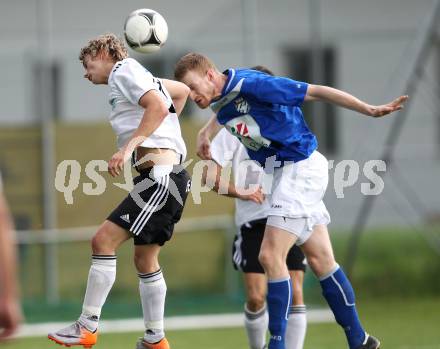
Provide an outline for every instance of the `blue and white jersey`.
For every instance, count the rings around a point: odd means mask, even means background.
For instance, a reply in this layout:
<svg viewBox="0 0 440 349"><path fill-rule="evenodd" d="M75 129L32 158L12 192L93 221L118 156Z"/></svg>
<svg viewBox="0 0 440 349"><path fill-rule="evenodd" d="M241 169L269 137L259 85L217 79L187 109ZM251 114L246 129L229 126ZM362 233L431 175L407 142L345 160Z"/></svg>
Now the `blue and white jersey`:
<svg viewBox="0 0 440 349"><path fill-rule="evenodd" d="M307 126L300 108L306 94L308 84L281 77L276 77L257 71L249 69L229 69L227 73L228 77L220 97L212 102L210 106L215 113L220 124L224 125L229 132L240 139L241 143L246 147L250 158L257 161L264 167L267 158L274 157L278 161L290 161L297 162L308 158L317 147L317 139Z"/></svg>

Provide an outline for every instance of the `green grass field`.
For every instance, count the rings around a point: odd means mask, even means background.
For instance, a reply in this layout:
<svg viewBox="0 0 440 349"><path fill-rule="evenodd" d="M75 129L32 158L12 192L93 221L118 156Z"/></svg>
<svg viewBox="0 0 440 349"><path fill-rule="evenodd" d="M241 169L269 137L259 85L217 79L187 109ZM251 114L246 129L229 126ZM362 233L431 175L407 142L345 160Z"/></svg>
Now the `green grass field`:
<svg viewBox="0 0 440 349"><path fill-rule="evenodd" d="M408 299L403 298L399 299L381 300L376 302L369 300L358 299L360 315L367 330L380 338L384 349L440 349L440 298ZM186 331L169 331L167 335L174 349L193 349L197 348L212 349L247 349L247 343L244 328L228 329L196 330ZM346 348L345 340L342 330L335 324L330 323L326 324L313 324L309 326L306 340L305 349L331 349ZM121 334L104 334L100 336L99 343L94 349L118 349L133 348L135 340L141 333L125 333ZM59 348L50 342L45 338L28 338L17 340L2 347L6 349L36 349Z"/></svg>
<svg viewBox="0 0 440 349"><path fill-rule="evenodd" d="M230 242L226 241L225 233L212 231L183 234L176 234L172 243L166 245L161 255L161 264L166 276L168 291L166 316L238 311L242 310L243 294L241 283L241 275L232 269L230 259ZM393 294L400 298L433 297L440 295L440 257L420 235L410 230L383 229L366 233L363 237L353 275L351 280L358 296L369 299L389 299ZM84 242L59 245L59 271L61 304L47 306L44 297L44 283L42 251L41 246L31 246L21 252L21 269L32 272L22 273L21 278L25 315L29 322L67 321L77 316L82 304L90 263L90 245ZM118 266L117 279L102 313L106 319L140 316L139 300L137 294L138 280L132 261L132 244L125 244L118 253ZM307 304L322 305L321 291L318 281L309 271L305 280L304 291ZM337 259L343 266L349 235L342 233L331 233Z"/></svg>
<svg viewBox="0 0 440 349"><path fill-rule="evenodd" d="M385 349L440 349L440 258L419 234L409 229L405 230L384 229L366 233L362 240L352 281L357 294L360 314L366 329L380 338ZM162 266L166 272L169 289L166 312L167 316L241 311L243 304L243 291L239 283L241 275L232 270L227 252L231 247L221 232L198 232L189 234L177 234L173 243L166 247L161 256ZM60 276L61 305L49 306L44 302L42 282L44 278L41 272L42 259L41 247L33 246L22 252L22 268L33 272L21 275L25 314L28 322L68 321L76 318L80 310L90 262L90 253L88 243L60 244L59 267L63 271ZM137 292L137 278L132 262L132 246L127 244L118 255L118 277L103 312L103 319L142 317ZM244 328L191 331L168 331L167 335L174 349L248 349ZM314 324L309 326L305 349L340 349L347 348L342 330L335 324ZM136 340L142 333L126 333L122 334L102 334L96 349L133 348ZM306 305L325 306L318 282L308 271L304 287ZM1 347L7 349L32 349L61 348L42 337L21 339ZM348 234L332 233L336 256L342 265L347 246Z"/></svg>

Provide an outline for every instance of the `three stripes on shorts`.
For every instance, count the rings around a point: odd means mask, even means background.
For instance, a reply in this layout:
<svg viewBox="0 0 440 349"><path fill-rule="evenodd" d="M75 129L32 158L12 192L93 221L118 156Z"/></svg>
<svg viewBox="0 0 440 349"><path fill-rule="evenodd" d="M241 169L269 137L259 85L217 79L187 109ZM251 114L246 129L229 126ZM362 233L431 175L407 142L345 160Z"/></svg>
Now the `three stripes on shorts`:
<svg viewBox="0 0 440 349"><path fill-rule="evenodd" d="M170 177L168 174L161 177L157 183L158 184L156 189L147 202L129 230L135 235L139 235L142 230L152 215L156 210L159 205L163 203L167 196Z"/></svg>

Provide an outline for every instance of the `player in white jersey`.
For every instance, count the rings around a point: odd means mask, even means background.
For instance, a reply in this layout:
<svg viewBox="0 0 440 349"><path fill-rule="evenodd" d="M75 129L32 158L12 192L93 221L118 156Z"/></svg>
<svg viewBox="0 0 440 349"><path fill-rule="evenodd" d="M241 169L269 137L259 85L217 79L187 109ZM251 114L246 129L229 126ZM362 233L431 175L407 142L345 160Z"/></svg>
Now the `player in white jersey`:
<svg viewBox="0 0 440 349"><path fill-rule="evenodd" d="M186 155L186 149L181 133L178 117L185 104L189 91L183 84L174 81L156 78L135 60L129 58L123 42L113 34L106 34L91 40L81 51L79 58L86 71L84 77L95 84L108 84L110 88L109 101L111 107L110 122L117 136L118 150L108 162L108 171L114 177L120 174L126 161L134 154L135 166L140 175L134 179L134 189L109 216L100 227L92 240L92 260L82 312L78 320L71 326L49 334L49 339L66 346L79 345L89 348L96 343L98 324L102 307L115 280L116 272L116 249L131 237L134 241L134 263L138 272L140 294L145 326L144 336L138 341L136 349L170 349L164 331L163 322L166 288L166 284L159 265L158 256L162 245L171 238L175 223L180 219L190 184L190 176L180 165Z"/></svg>
<svg viewBox="0 0 440 349"><path fill-rule="evenodd" d="M237 230L233 245L233 264L235 268L243 272L246 295L245 314L245 326L248 338L250 349L261 349L265 347L268 324L268 315L265 302L267 279L258 258L270 206L260 189L263 180L264 172L259 164L249 159L246 149L237 138L233 136L223 128L213 139L210 147L211 157L216 163L217 171L211 174L216 174L216 178L206 178L211 172L205 172L204 180L215 183L214 187L216 191L235 198L235 222ZM302 349L306 331L306 309L303 299L303 283L305 268L305 259L304 255L298 246L293 246L288 253L286 261L292 281L295 296L289 311L289 318L286 333L286 344L289 349ZM222 168L231 166L234 181L225 183L221 179Z"/></svg>

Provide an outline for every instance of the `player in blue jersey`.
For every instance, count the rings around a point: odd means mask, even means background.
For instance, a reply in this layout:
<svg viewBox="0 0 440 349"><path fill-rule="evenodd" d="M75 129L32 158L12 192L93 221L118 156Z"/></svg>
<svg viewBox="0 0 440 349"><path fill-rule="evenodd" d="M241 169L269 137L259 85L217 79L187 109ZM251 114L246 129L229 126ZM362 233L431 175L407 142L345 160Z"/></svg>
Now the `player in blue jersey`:
<svg viewBox="0 0 440 349"><path fill-rule="evenodd" d="M401 109L408 97L402 96L387 104L377 106L368 104L345 92L330 87L310 84L280 77L273 77L251 69L229 69L221 73L207 57L191 52L180 59L175 68L176 79L185 83L191 90L190 97L202 110L210 106L217 116L211 119L204 129L215 129L217 121L241 140L246 147L250 158L259 162L273 177L269 212L259 259L268 277L267 306L268 304L270 338L269 349L285 349L285 332L292 289L285 261L287 253L295 243L301 246L311 268L320 281L324 296L333 312L337 321L344 329L350 349L377 349L380 345L379 341L365 332L357 315L354 292L348 279L335 260L327 228L329 216L322 200L328 183L328 162L317 150L317 140L306 124L300 108L304 101L325 101L373 117L380 117ZM205 151L210 149L205 143Z"/></svg>
<svg viewBox="0 0 440 349"><path fill-rule="evenodd" d="M237 228L233 244L232 260L234 268L243 272L243 283L246 296L246 302L244 308L244 322L250 349L261 349L265 347L269 319L266 304L266 297L267 279L263 268L259 262L258 258L266 224L267 212L270 208L268 196L263 194L261 187L264 176L263 169L254 161L250 160L246 149L241 143L238 138L229 133L226 129L221 129L210 143L210 154L206 158L203 153L199 153L201 158L205 160L213 160L218 171L207 171L203 173L202 183L212 183L214 191L235 198L235 223ZM307 326L306 308L303 297L303 284L306 267L305 257L300 248L294 245L288 253L286 262L292 282L292 288L295 295L290 306L285 338L285 343L288 349L303 349ZM233 176L231 181L223 180L221 174L229 165ZM261 65L251 68L274 76L274 73L267 68ZM197 139L204 143L204 129L200 129Z"/></svg>

